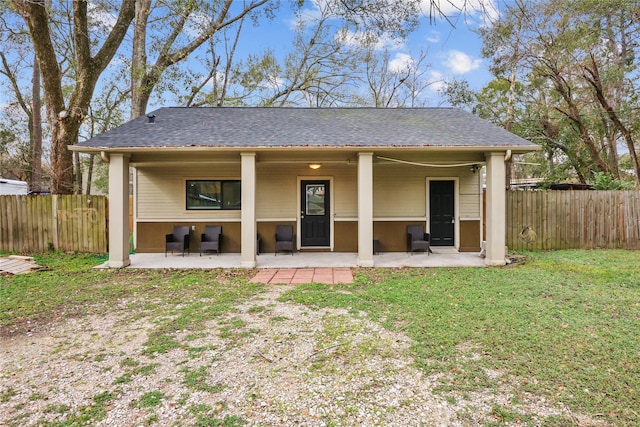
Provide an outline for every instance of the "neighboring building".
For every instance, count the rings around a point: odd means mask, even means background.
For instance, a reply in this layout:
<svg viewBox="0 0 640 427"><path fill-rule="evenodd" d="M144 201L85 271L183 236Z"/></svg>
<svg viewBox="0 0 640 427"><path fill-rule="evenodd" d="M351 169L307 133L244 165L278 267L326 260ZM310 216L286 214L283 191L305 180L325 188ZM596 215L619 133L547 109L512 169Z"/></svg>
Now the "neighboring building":
<svg viewBox="0 0 640 427"><path fill-rule="evenodd" d="M297 250L356 252L361 266L373 266L373 239L377 240L382 251L406 251L406 225L422 224L431 235L431 245L452 247L462 251L480 251L482 236L482 183L479 168L486 164L487 211L486 264L500 265L505 263L505 161L513 154L538 150L538 146L462 110L443 108L399 109L343 108L321 109L292 108L163 108L69 148L83 152L100 153L109 163L110 231L110 266L119 267L129 264L128 212L129 166L134 167L133 188L135 249L139 252L164 252L164 236L176 224L192 225L192 251L197 251L198 237L208 223L223 225L222 252L241 252L242 267L256 266L256 234L262 236L263 250L270 251L276 224L294 225Z"/></svg>
<svg viewBox="0 0 640 427"><path fill-rule="evenodd" d="M28 183L24 181L5 179L0 177L0 195L24 195L28 194Z"/></svg>

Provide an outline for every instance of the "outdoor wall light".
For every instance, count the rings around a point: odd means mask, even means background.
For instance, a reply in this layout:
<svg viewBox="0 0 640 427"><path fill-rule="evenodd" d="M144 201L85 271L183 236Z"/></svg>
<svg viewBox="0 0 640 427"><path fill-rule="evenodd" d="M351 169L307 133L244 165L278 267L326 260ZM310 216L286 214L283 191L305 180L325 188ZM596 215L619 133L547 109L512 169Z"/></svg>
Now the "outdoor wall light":
<svg viewBox="0 0 640 427"><path fill-rule="evenodd" d="M315 170L319 169L322 165L323 164L317 163L311 163L307 166L312 169Z"/></svg>

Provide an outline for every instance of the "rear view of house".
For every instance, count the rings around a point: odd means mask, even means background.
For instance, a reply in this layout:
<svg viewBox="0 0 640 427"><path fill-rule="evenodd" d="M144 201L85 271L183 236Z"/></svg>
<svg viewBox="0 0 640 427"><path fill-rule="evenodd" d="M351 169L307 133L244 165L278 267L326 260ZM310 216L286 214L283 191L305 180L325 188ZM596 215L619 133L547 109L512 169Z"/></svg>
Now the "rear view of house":
<svg viewBox="0 0 640 427"><path fill-rule="evenodd" d="M482 240L486 241L486 264L500 265L505 263L505 163L512 154L536 150L537 146L466 112L449 108L389 109L336 108L330 109L274 108L162 108L144 117L140 117L70 149L101 154L109 162L110 230L110 265L117 267L128 265L128 211L129 166L134 167L134 243L138 252L164 252L164 236L176 225L190 225L193 237L201 235L206 225L222 225L221 252L241 252L242 267L256 266L257 236L273 236L277 225L293 226L296 251L357 252L360 266L374 266L373 250L396 252L407 251L406 226L420 224L430 235L430 244L462 251L479 251ZM483 234L483 166L486 166L486 240ZM262 238L261 251L274 251L274 239ZM194 238L192 252L198 252L198 241Z"/></svg>

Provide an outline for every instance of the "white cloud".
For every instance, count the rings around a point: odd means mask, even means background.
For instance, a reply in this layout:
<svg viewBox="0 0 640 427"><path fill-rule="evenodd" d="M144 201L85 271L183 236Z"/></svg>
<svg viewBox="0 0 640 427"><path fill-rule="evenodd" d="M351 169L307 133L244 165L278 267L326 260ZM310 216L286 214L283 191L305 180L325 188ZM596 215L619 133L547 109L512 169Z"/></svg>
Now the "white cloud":
<svg viewBox="0 0 640 427"><path fill-rule="evenodd" d="M377 36L371 33L363 32L354 32L349 30L343 29L336 36L339 42L345 45L358 46L362 46L371 44L375 50L381 50L385 49L393 50L402 49L405 45L405 40L400 38L395 38L387 34Z"/></svg>
<svg viewBox="0 0 640 427"><path fill-rule="evenodd" d="M389 61L388 68L391 72L395 73L399 73L411 69L414 65L414 60L410 55L402 53L396 53L395 58Z"/></svg>
<svg viewBox="0 0 640 427"><path fill-rule="evenodd" d="M444 66L448 67L453 74L465 74L470 72L479 68L482 62L480 59L474 59L470 56L463 52L455 50L448 51L447 57L444 62Z"/></svg>
<svg viewBox="0 0 640 427"><path fill-rule="evenodd" d="M440 32L433 30L429 32L429 33L425 38L427 42L432 43L439 43L441 40L441 36Z"/></svg>
<svg viewBox="0 0 640 427"><path fill-rule="evenodd" d="M289 19L285 20L285 22L290 30L295 31L297 28L305 26L309 23L316 22L322 17L322 12L315 3L313 8L307 8L300 11L293 17Z"/></svg>
<svg viewBox="0 0 640 427"><path fill-rule="evenodd" d="M432 91L438 92L441 90L445 89L447 84L442 73L436 70L434 70L429 73L429 81L432 82L429 87Z"/></svg>

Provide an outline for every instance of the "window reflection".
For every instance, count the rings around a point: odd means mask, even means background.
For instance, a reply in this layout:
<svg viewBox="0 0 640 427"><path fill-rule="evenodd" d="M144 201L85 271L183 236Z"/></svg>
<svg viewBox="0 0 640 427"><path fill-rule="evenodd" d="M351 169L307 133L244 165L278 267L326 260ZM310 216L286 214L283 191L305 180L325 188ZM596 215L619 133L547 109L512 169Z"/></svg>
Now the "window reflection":
<svg viewBox="0 0 640 427"><path fill-rule="evenodd" d="M241 209L241 185L239 180L188 180L186 183L186 210L236 210Z"/></svg>
<svg viewBox="0 0 640 427"><path fill-rule="evenodd" d="M325 215L325 184L312 184L310 185L306 185L306 215Z"/></svg>

